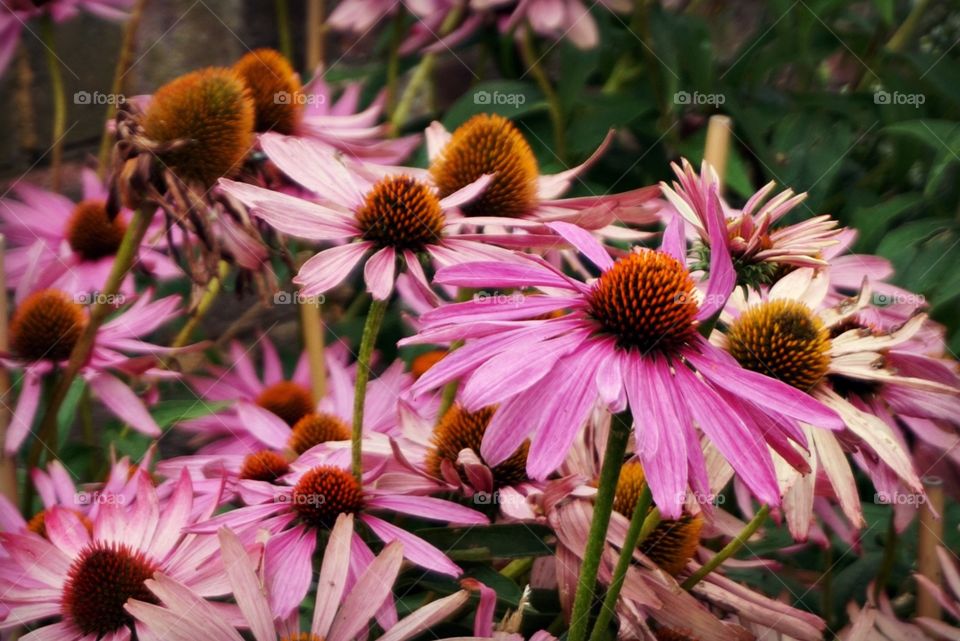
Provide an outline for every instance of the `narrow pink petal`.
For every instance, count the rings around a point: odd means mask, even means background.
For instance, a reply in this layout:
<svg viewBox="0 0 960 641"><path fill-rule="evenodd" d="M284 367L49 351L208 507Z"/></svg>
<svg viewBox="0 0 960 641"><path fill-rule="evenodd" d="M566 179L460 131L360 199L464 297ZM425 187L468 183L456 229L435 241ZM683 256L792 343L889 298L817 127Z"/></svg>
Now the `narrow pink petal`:
<svg viewBox="0 0 960 641"><path fill-rule="evenodd" d="M675 370L679 387L682 391L680 397L687 405L692 416L759 500L766 504L773 506L780 504L780 495L769 451L759 435L750 430L740 417L710 388L685 367L679 365Z"/></svg>
<svg viewBox="0 0 960 641"><path fill-rule="evenodd" d="M627 392L637 435L637 450L654 500L665 518L675 519L680 517L687 489L688 467L686 444L686 433L692 426L686 407L674 394L677 383L670 374L669 366L656 356L645 357L632 353L624 362L624 368L627 374Z"/></svg>
<svg viewBox="0 0 960 641"><path fill-rule="evenodd" d="M366 504L373 508L385 509L429 519L460 525L484 525L489 523L489 519L481 513L453 502L437 498L418 496L383 495L371 497Z"/></svg>
<svg viewBox="0 0 960 641"><path fill-rule="evenodd" d="M673 214L668 222L663 234L661 250L677 259L682 264L686 264L686 243L684 219L681 215Z"/></svg>
<svg viewBox="0 0 960 641"><path fill-rule="evenodd" d="M353 218L349 213L333 209L299 198L278 192L222 178L219 184L220 188L246 205L256 217L260 218L279 231L297 237L312 240L335 240L349 237L357 233Z"/></svg>
<svg viewBox="0 0 960 641"><path fill-rule="evenodd" d="M149 550L153 557L159 559L165 559L174 548L183 535L182 529L189 523L193 508L194 490L188 470L182 469L173 493L165 502L163 508L163 517L157 525Z"/></svg>
<svg viewBox="0 0 960 641"><path fill-rule="evenodd" d="M461 287L488 288L501 287L505 288L518 287L522 288L542 286L579 290L574 281L545 263L537 261L531 258L528 264L489 262L468 263L446 267L439 269L434 279L435 283L455 285Z"/></svg>
<svg viewBox="0 0 960 641"><path fill-rule="evenodd" d="M41 391L41 378L29 368L24 373L23 382L15 411L12 418L5 444L5 450L7 454L15 454L28 435L36 413Z"/></svg>
<svg viewBox="0 0 960 641"><path fill-rule="evenodd" d="M71 509L59 507L53 507L46 512L45 519L46 536L52 544L72 558L79 554L82 549L90 542L90 536L86 526L81 520L79 514Z"/></svg>
<svg viewBox="0 0 960 641"><path fill-rule="evenodd" d="M441 622L462 608L469 601L470 593L464 589L445 597L434 601L418 609L392 627L379 637L378 641L406 641L411 638L422 635L424 631ZM494 592L494 601L496 596Z"/></svg>
<svg viewBox="0 0 960 641"><path fill-rule="evenodd" d="M390 598L393 585L403 560L403 545L395 542L389 544L374 560L360 577L356 584L343 601L339 611L331 627L327 641L350 641L365 627L386 599Z"/></svg>
<svg viewBox="0 0 960 641"><path fill-rule="evenodd" d="M312 257L303 264L293 282L302 286L302 294L306 296L312 296L325 293L347 278L352 270L363 257L372 245L369 241L350 243L324 250Z"/></svg>
<svg viewBox="0 0 960 641"><path fill-rule="evenodd" d="M247 431L268 448L281 451L285 449L290 438L291 432L291 427L279 417L266 409L245 401L241 401L236 404L236 411L239 421Z"/></svg>
<svg viewBox="0 0 960 641"><path fill-rule="evenodd" d="M728 391L749 402L756 401L786 416L823 428L841 430L845 428L844 422L837 413L803 392L786 384L758 373L743 369L730 357L713 346L701 341L699 350L690 350L684 356L696 366L698 371L713 384Z"/></svg>
<svg viewBox="0 0 960 641"><path fill-rule="evenodd" d="M276 635L273 616L249 555L237 536L230 529L222 528L218 533L225 571L226 571L234 597L252 633L257 641L276 641Z"/></svg>
<svg viewBox="0 0 960 641"><path fill-rule="evenodd" d="M462 569L455 564L439 549L417 536L384 520L368 515L363 515L362 520L380 539L387 543L397 541L403 544L403 556L413 563L425 569L455 577L462 575Z"/></svg>
<svg viewBox="0 0 960 641"><path fill-rule="evenodd" d="M99 399L111 412L128 423L135 429L143 434L152 437L160 436L162 432L156 422L146 409L141 400L129 387L118 379L108 374L99 374L87 379L91 387L96 393Z"/></svg>
<svg viewBox="0 0 960 641"><path fill-rule="evenodd" d="M484 174L479 178L442 199L439 203L444 210L456 208L477 198L487 187L493 178L493 174Z"/></svg>
<svg viewBox="0 0 960 641"><path fill-rule="evenodd" d="M697 316L697 320L705 320L710 318L724 306L736 283L737 278L729 252L726 223L715 185L712 185L706 197L706 217L709 236L710 258L709 281L705 299L701 306Z"/></svg>
<svg viewBox="0 0 960 641"><path fill-rule="evenodd" d="M304 563L304 559L311 559L316 548L317 538L315 532L302 526L298 526L269 538L264 548L264 583L270 599L271 609L279 618L285 618L297 609L309 591L312 575L312 563Z"/></svg>
<svg viewBox="0 0 960 641"><path fill-rule="evenodd" d="M330 627L341 603L347 579L351 555L351 541L353 533L353 515L341 513L333 527L325 550L317 586L316 603L314 611L311 632L321 638L328 638Z"/></svg>
<svg viewBox="0 0 960 641"><path fill-rule="evenodd" d="M555 231L575 248L582 253L595 265L605 271L611 268L614 263L608 252L596 239L591 233L575 225L564 222L552 222L545 225Z"/></svg>
<svg viewBox="0 0 960 641"><path fill-rule="evenodd" d="M368 290L375 299L381 301L387 300L392 292L394 281L396 261L396 253L392 247L385 247L374 254L367 261L364 268L364 277Z"/></svg>

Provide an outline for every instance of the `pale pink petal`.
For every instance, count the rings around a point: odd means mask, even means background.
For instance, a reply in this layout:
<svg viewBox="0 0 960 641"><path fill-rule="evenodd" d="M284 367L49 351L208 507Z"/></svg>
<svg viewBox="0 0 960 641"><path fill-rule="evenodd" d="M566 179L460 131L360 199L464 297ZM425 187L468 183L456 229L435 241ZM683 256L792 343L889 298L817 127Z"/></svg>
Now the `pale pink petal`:
<svg viewBox="0 0 960 641"><path fill-rule="evenodd" d="M303 264L293 282L302 286L302 295L307 296L313 296L327 292L348 277L352 270L372 246L371 242L363 241L346 244L321 251Z"/></svg>
<svg viewBox="0 0 960 641"><path fill-rule="evenodd" d="M312 633L322 638L328 638L330 628L341 602L346 584L351 555L351 542L353 531L353 514L341 514L333 527L325 550L317 586L316 602L311 629Z"/></svg>
<svg viewBox="0 0 960 641"><path fill-rule="evenodd" d="M150 437L160 436L161 430L140 399L129 387L118 379L108 374L101 374L89 377L88 381L92 389L96 392L99 399L111 412L128 423L136 430Z"/></svg>
<svg viewBox="0 0 960 641"><path fill-rule="evenodd" d="M396 253L392 247L386 247L376 252L367 261L364 268L364 277L368 290L375 300L383 301L388 299L393 290L396 262Z"/></svg>
<svg viewBox="0 0 960 641"><path fill-rule="evenodd" d="M459 610L469 601L470 593L465 590L461 590L446 597L433 601L428 604L417 609L411 614L393 626L379 637L378 641L406 641L413 637L422 635L424 631L436 624L441 622Z"/></svg>
<svg viewBox="0 0 960 641"><path fill-rule="evenodd" d="M331 627L327 641L349 641L368 625L369 620L374 616L385 600L391 596L392 587L400 568L404 554L403 545L395 542L388 545L367 568L350 592L342 602L340 609Z"/></svg>
<svg viewBox="0 0 960 641"><path fill-rule="evenodd" d="M285 449L290 438L291 432L291 427L279 417L268 410L248 402L242 401L236 404L237 417L245 429L268 448L281 451Z"/></svg>
<svg viewBox="0 0 960 641"><path fill-rule="evenodd" d="M431 497L391 495L372 496L367 502L368 507L390 510L397 512L460 525L484 525L489 523L489 519L481 513L453 502Z"/></svg>
<svg viewBox="0 0 960 641"><path fill-rule="evenodd" d="M20 395L18 399L16 409L11 420L5 444L5 451L9 454L15 454L28 435L36 413L41 391L41 377L28 368L24 374Z"/></svg>
<svg viewBox="0 0 960 641"><path fill-rule="evenodd" d="M611 268L614 263L608 252L596 239L593 235L580 227L566 222L552 222L545 225L555 231L575 248L582 253L595 265L605 271Z"/></svg>
<svg viewBox="0 0 960 641"><path fill-rule="evenodd" d="M271 611L249 555L237 536L230 529L224 528L218 532L224 567L230 583L234 597L252 633L257 641L276 641L276 634Z"/></svg>
<svg viewBox="0 0 960 641"><path fill-rule="evenodd" d="M456 565L439 549L413 534L388 522L370 515L364 515L361 520L384 542L400 541L403 545L403 556L417 565L429 570L455 577L462 573L462 569Z"/></svg>
<svg viewBox="0 0 960 641"><path fill-rule="evenodd" d="M297 526L285 532L272 536L264 546L264 564L265 572L264 581L270 600L271 610L282 618L289 616L301 603L308 593L313 574L311 563L305 563L304 559L311 559L316 548L317 542L316 532L302 526Z"/></svg>

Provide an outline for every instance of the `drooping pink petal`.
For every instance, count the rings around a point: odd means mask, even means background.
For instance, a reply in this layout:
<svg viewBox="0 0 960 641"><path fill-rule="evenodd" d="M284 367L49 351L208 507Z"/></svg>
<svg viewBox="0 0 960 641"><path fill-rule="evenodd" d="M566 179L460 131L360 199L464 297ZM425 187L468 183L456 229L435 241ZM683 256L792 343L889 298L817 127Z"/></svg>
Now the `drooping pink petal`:
<svg viewBox="0 0 960 641"><path fill-rule="evenodd" d="M489 523L489 519L481 513L453 502L437 498L420 496L406 496L385 494L378 496L374 496L367 500L367 505L373 508L385 509L429 519L447 522L459 525L484 525Z"/></svg>
<svg viewBox="0 0 960 641"><path fill-rule="evenodd" d="M327 641L350 641L365 627L390 594L404 556L404 547L400 542L389 543L386 547L366 569L350 592L343 601L330 629Z"/></svg>
<svg viewBox="0 0 960 641"><path fill-rule="evenodd" d="M127 422L136 430L150 437L160 436L161 430L140 399L129 387L118 379L108 374L101 373L88 378L88 382L97 395L101 402L117 416Z"/></svg>
<svg viewBox="0 0 960 641"><path fill-rule="evenodd" d="M236 535L230 529L222 528L218 533L224 565L234 597L252 633L257 641L276 641L276 635L273 617L268 602L263 593L254 567L245 548Z"/></svg>
<svg viewBox="0 0 960 641"><path fill-rule="evenodd" d="M689 409L691 415L760 501L772 506L780 504L780 497L771 458L765 444L717 394L684 366L674 368L681 391L678 397L682 399Z"/></svg>
<svg viewBox="0 0 960 641"><path fill-rule="evenodd" d="M313 296L325 293L347 278L352 270L363 257L373 244L368 241L350 243L324 250L312 257L303 264L293 282L302 286L301 293L305 296Z"/></svg>
<svg viewBox="0 0 960 641"><path fill-rule="evenodd" d="M403 556L415 564L426 569L443 574L456 577L462 574L462 569L455 564L440 550L426 541L407 531L379 518L369 515L365 515L360 518L379 538L385 542L399 541L403 547Z"/></svg>
<svg viewBox="0 0 960 641"><path fill-rule="evenodd" d="M376 301L384 301L388 299L393 289L396 261L396 251L391 247L385 247L373 254L367 261L364 268L364 277L368 290Z"/></svg>
<svg viewBox="0 0 960 641"><path fill-rule="evenodd" d="M552 222L545 225L555 231L575 248L582 253L595 265L605 271L611 268L614 263L608 252L596 239L593 235L580 227L566 222Z"/></svg>
<svg viewBox="0 0 960 641"><path fill-rule="evenodd" d="M24 374L20 395L7 434L5 449L7 454L15 454L28 435L36 413L41 391L41 377L28 367Z"/></svg>
<svg viewBox="0 0 960 641"><path fill-rule="evenodd" d="M318 540L315 532L303 526L298 526L269 538L264 548L264 564L265 572L264 581L270 600L271 610L282 618L290 615L300 604L308 593L312 577L312 565L303 561L312 558Z"/></svg>
<svg viewBox="0 0 960 641"><path fill-rule="evenodd" d="M353 514L340 514L333 528L325 550L317 586L316 602L311 629L312 633L322 638L327 638L336 613L341 603L347 579L351 555L351 541L353 533Z"/></svg>

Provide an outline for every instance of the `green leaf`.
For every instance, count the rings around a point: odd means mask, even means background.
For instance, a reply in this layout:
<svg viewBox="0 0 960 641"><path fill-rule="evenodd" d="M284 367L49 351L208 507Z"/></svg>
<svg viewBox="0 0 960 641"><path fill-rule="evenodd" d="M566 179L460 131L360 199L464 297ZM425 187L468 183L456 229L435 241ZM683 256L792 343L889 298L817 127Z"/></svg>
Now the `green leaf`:
<svg viewBox="0 0 960 641"><path fill-rule="evenodd" d="M230 406L231 402L214 402L195 399L193 400L175 400L161 401L150 407L150 413L162 430L178 422L204 417L220 411Z"/></svg>
<svg viewBox="0 0 960 641"><path fill-rule="evenodd" d="M476 561L488 560L492 558L513 558L551 555L555 544L555 537L549 527L535 524L506 524L481 527L461 528L427 528L416 531L419 536L445 552L453 559Z"/></svg>
<svg viewBox="0 0 960 641"><path fill-rule="evenodd" d="M547 109L542 94L536 86L529 82L504 80L478 83L455 103L448 111L443 120L444 125L451 130L460 125L474 115L481 113L496 113L512 119L534 112Z"/></svg>

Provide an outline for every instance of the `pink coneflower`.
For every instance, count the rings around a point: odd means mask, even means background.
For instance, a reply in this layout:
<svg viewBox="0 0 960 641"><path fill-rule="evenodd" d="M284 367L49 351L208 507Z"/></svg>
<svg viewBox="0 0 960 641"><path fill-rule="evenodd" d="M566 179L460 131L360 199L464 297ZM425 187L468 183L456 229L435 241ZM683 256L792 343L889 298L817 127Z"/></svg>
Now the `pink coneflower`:
<svg viewBox="0 0 960 641"><path fill-rule="evenodd" d="M86 641L100 638L122 641L130 640L134 621L123 608L129 598L155 601L144 583L158 570L206 596L221 595L228 590L216 547L191 534L184 534L182 529L191 523L190 514L194 507L193 489L188 476L182 476L172 496L162 505L146 473L138 473L137 497L131 505L120 499L122 495L101 495L103 505L89 528L75 512L59 507L51 509L45 519L46 539L33 534L0 533L0 539L10 558L0 559L0 574L5 606L10 609L0 628L7 629L36 623L42 626L21 637L26 641L38 641L48 639ZM216 502L211 500L205 509L205 517L212 513Z"/></svg>
<svg viewBox="0 0 960 641"><path fill-rule="evenodd" d="M65 197L29 184L22 184L13 189L18 199L0 198L0 229L10 244L5 264L11 288L17 288L21 280L35 276L37 285L59 289L70 294L97 292L103 288L132 213L124 208L113 222L107 217L107 189L92 170L83 170L83 199L76 204ZM165 243L162 223L158 221L139 250L139 267L156 278L169 279L182 274L175 263L155 247ZM132 273L123 282L121 292L128 294L134 293Z"/></svg>
<svg viewBox="0 0 960 641"><path fill-rule="evenodd" d="M31 0L3 0L0 4L0 77L4 73L19 43L22 30L27 27L26 22L44 16L48 16L58 23L74 18L81 9L105 19L118 21L128 17L126 12L133 4L133 0L51 0L44 2L35 2Z"/></svg>
<svg viewBox="0 0 960 641"><path fill-rule="evenodd" d="M262 372L257 372L252 350L234 341L229 348L230 363L227 367L207 366L207 375L189 377L189 384L205 403L229 403L234 406L216 414L180 424L179 428L196 434L197 439L205 443L196 453L214 460L223 455L246 455L267 449L284 450L288 448L299 454L318 443L307 437L319 419L330 427L329 434L337 432L336 425L347 425L347 439L353 407L356 363L348 364L350 354L345 343L335 343L325 348L325 362L327 369L327 389L324 398L315 399L311 390L309 365L305 351L299 356L292 372L286 375L275 345L266 334L257 340L262 356ZM397 362L386 368L379 377L370 383L370 392L365 400L366 431L390 434L399 428L395 400L412 385L412 378L402 370L402 363ZM267 411L279 420L274 420L255 411L247 411L248 418L241 417L238 407L252 404ZM291 441L299 423L302 435L296 448Z"/></svg>
<svg viewBox="0 0 960 641"><path fill-rule="evenodd" d="M721 207L711 209L704 206L705 202L717 188L718 180L712 168L705 163L699 176L687 160L682 160L682 166L671 165L678 179L671 187L661 182L661 189L670 206L688 222L699 236L704 252L709 253L713 246L709 231L710 221L704 219L706 215L715 215L726 228L726 244L738 275L738 283L752 287L769 284L786 268L805 267L824 267L828 264L823 254L826 249L838 243L839 230L837 221L826 215L819 215L793 225L777 226L777 222L806 199L806 194L795 194L789 189L770 197L776 185L772 181L755 193L740 210L731 208L721 201Z"/></svg>
<svg viewBox="0 0 960 641"><path fill-rule="evenodd" d="M325 293L347 278L355 266L372 252L363 269L367 288L376 300L386 300L393 291L398 259L426 292L431 290L417 256L427 255L440 266L482 259L511 261L513 253L467 237L461 239L450 227L457 225L450 215L480 194L490 181L490 176L479 176L457 191L441 198L434 185L409 173L417 171L389 167L389 174L379 179L370 176L371 171L353 171L326 149L310 141L267 134L260 138L264 152L285 173L304 187L322 196L324 205L262 188L224 179L220 187L252 209L252 213L282 232L315 241L336 241L345 243L322 251L304 263L294 281L302 286L302 295L311 296Z"/></svg>
<svg viewBox="0 0 960 641"><path fill-rule="evenodd" d="M478 512L449 501L425 496L409 496L378 488L376 483L381 467L367 474L361 486L347 468L334 465L306 466L292 465L292 472L273 483L246 480L243 494L249 504L259 497L259 504L247 505L193 527L192 531L212 533L221 527L229 527L246 540L262 529L272 534L264 550L267 574L283 582L284 588L277 598L275 613L282 617L288 616L301 602L309 590L312 574L310 564L302 562L312 557L317 545L318 533L328 531L342 514L353 514L378 538L386 543L397 541L403 542L403 556L411 562L425 569L457 577L462 571L444 553L421 538L372 514L383 511L464 525L480 525L488 522L487 518ZM373 555L361 538L354 536L351 553L351 566L366 567Z"/></svg>
<svg viewBox="0 0 960 641"><path fill-rule="evenodd" d="M420 137L415 135L389 139L389 125L379 123L385 105L385 93L381 93L367 108L359 110L361 83L347 84L339 98L334 102L334 93L324 79L320 68L309 84L301 86L300 78L286 58L274 49L261 48L249 52L234 65L234 69L243 79L250 91L256 112L255 130L260 133L271 131L280 134L310 139L321 143L350 157L373 162L391 164L404 160L419 143Z"/></svg>
<svg viewBox="0 0 960 641"><path fill-rule="evenodd" d="M404 343L466 339L468 343L433 366L412 388L420 393L456 379L461 381L460 401L471 412L496 403L500 405L484 435L480 453L490 466L500 464L530 438L527 471L530 478L543 479L558 468L598 398L614 412L629 407L634 419L638 450L656 503L666 517L677 518L689 483L698 493L709 491L695 421L763 503L777 505L780 499L771 457L765 444L806 443L796 420L831 428L843 427L837 414L790 386L742 368L698 334L698 325L718 314L733 286L734 275L726 252L715 250L703 302L686 267L681 222L678 217L665 232L661 250L636 249L616 262L591 235L572 225L557 222L550 225L602 271L593 283L580 282L533 257L525 264L474 263L440 270L436 282L466 287L539 288L545 295L506 300L475 301L442 307L421 317L427 329ZM785 417L771 428L759 426L755 417L770 413ZM714 239L723 232L712 224ZM561 309L569 313L542 318Z"/></svg>
<svg viewBox="0 0 960 641"><path fill-rule="evenodd" d="M381 609L390 603L391 591L403 560L402 543L396 542L387 545L353 581L349 581L349 558L353 541L353 515L343 514L338 517L331 531L320 570L312 622L307 632L301 632L297 617L280 617L275 614L279 578L263 572L263 564L253 561L238 537L226 528L219 530L219 540L228 579L243 620L243 628L249 629L255 641L276 641L280 639L322 639L326 641L353 641L375 617L384 630L378 638L387 641L403 641L423 633L461 608L470 597L465 589L432 602L397 622L395 611ZM184 584L160 573L145 583L164 605L146 601L129 601L127 609L154 638L170 641L195 641L199 636L210 641L243 641L244 637L234 627L237 623L214 604L207 601Z"/></svg>
<svg viewBox="0 0 960 641"><path fill-rule="evenodd" d="M856 484L841 443L860 453L876 484L885 478L877 467L888 469L913 493L924 492L904 445L884 416L893 421L884 398L889 395L900 408L940 407L941 411L960 409L956 373L937 359L908 354L898 355L896 351L919 331L926 318L920 314L890 333L862 323L860 316L871 300L869 283L856 299L849 299L836 306L824 305L830 274L805 268L793 271L773 285L764 295L753 291L745 298L739 290L730 300L731 317L724 332L715 333L712 340L728 352L744 368L764 374L809 394L837 412L846 426L844 433L834 434L802 425L812 446L809 457L798 452L778 451L787 461L802 455L814 472L821 469L830 482L847 517L856 526L864 525ZM784 472L786 515L793 535L804 539L809 525L817 473L804 476Z"/></svg>
<svg viewBox="0 0 960 641"><path fill-rule="evenodd" d="M116 377L115 373L148 377L170 377L172 373L152 367L153 359L136 358L127 355L151 356L168 350L140 339L178 315L180 297L172 296L154 301L148 291L128 307L98 328L90 358L80 369L80 374L110 412L128 423L139 432L151 437L160 436L160 429L136 393L125 383ZM88 321L88 310L62 291L51 289L40 289L17 301L10 327L10 351L2 360L4 366L23 371L23 383L5 444L6 451L12 453L17 451L29 433L38 407L43 378L67 362Z"/></svg>
<svg viewBox="0 0 960 641"><path fill-rule="evenodd" d="M612 141L612 130L593 154L580 165L556 174L541 174L536 157L523 135L510 120L495 114L478 114L451 133L436 121L426 131L427 152L431 164L430 173L442 196L453 194L487 175L492 177L483 192L460 208L463 218L460 222L466 225L498 225L536 227L551 221L567 221L592 230L602 230L614 222L645 224L656 221L652 208L646 205L659 193L656 187L642 188L622 193L570 198L562 198L578 178L600 158Z"/></svg>
<svg viewBox="0 0 960 641"><path fill-rule="evenodd" d="M101 485L77 487L61 461L52 461L46 471L36 468L31 471L30 478L42 503L43 508L28 520L24 519L19 510L6 496L0 495L0 532L24 533L28 531L45 537L45 517L54 509L63 508L74 512L86 523L91 523L89 519L95 518L103 503L98 498L110 496L126 502L132 501L136 493L136 466L132 465L129 458L125 457L111 466L107 480Z"/></svg>

